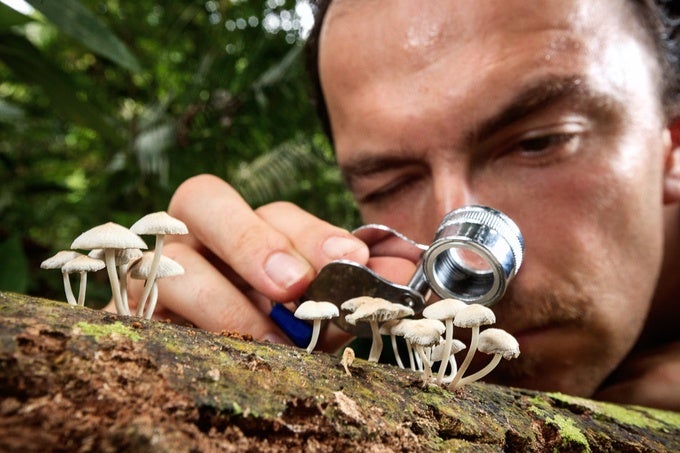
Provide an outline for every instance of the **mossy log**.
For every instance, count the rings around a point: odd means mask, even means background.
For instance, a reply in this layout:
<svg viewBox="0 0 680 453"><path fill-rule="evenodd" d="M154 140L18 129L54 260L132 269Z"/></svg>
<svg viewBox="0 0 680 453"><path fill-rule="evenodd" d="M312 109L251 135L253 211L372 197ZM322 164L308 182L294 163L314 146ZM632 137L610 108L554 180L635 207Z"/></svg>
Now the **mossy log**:
<svg viewBox="0 0 680 453"><path fill-rule="evenodd" d="M224 333L217 334L189 327L117 315L11 293L0 293L0 451L173 451L471 451L625 451L680 451L680 414L639 407L614 405L552 393L543 393L486 384L473 384L453 393L434 386L423 389L417 373L356 359L348 376L335 356L322 353L308 354L302 349L259 342Z"/></svg>

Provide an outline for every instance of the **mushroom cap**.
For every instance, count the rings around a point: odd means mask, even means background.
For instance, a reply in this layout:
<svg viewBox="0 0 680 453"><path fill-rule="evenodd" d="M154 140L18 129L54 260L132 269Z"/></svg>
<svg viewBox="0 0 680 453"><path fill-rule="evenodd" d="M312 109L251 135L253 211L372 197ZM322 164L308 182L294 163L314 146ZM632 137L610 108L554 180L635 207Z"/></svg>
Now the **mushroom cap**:
<svg viewBox="0 0 680 453"><path fill-rule="evenodd" d="M351 314L346 316L344 320L355 326L357 321L374 321L383 322L389 320L413 315L414 311L409 307L380 298L369 298L372 300L367 300L360 305Z"/></svg>
<svg viewBox="0 0 680 453"><path fill-rule="evenodd" d="M478 350L484 353L491 354L500 354L503 358L507 360L518 357L520 353L518 341L510 334L504 330L496 328L489 328L482 331L479 336Z"/></svg>
<svg viewBox="0 0 680 453"><path fill-rule="evenodd" d="M318 301L308 300L299 305L294 314L295 317L306 320L328 319L339 316L339 309L335 304L325 301Z"/></svg>
<svg viewBox="0 0 680 453"><path fill-rule="evenodd" d="M84 256L80 253L75 251L60 251L48 259L47 259L42 262L40 266L43 269L60 269L68 262L80 256Z"/></svg>
<svg viewBox="0 0 680 453"><path fill-rule="evenodd" d="M438 320L423 318L424 319L413 320L412 322L404 323L404 339L412 344L424 346L431 346L439 343L441 336L446 331L444 324Z"/></svg>
<svg viewBox="0 0 680 453"><path fill-rule="evenodd" d="M445 342L443 338L442 338L437 346L433 349L432 354L432 361L439 361L444 360L442 356L444 351ZM452 355L466 349L466 345L461 341L453 338L452 343L452 347L450 353Z"/></svg>
<svg viewBox="0 0 680 453"><path fill-rule="evenodd" d="M184 222L171 216L164 211L160 211L154 213L148 214L136 221L130 228L130 230L137 234L142 235L171 234L188 234L188 229Z"/></svg>
<svg viewBox="0 0 680 453"><path fill-rule="evenodd" d="M491 309L480 304L471 304L460 310L456 315L454 319L454 325L457 327L468 328L492 324L496 322L495 315Z"/></svg>
<svg viewBox="0 0 680 453"><path fill-rule="evenodd" d="M104 249L110 248L117 249L137 248L142 249L147 249L148 247L138 235L126 228L118 224L111 222L94 227L79 235L71 244L71 249L81 249L90 250L99 248Z"/></svg>
<svg viewBox="0 0 680 453"><path fill-rule="evenodd" d="M423 316L427 318L440 320L453 319L459 311L467 307L469 305L461 300L450 298L446 298L428 305L423 311Z"/></svg>
<svg viewBox="0 0 680 453"><path fill-rule="evenodd" d="M128 264L132 261L134 261L142 257L143 252L138 248L131 248L127 249L120 249L115 251L114 257L114 261L117 266ZM93 249L87 255L93 258L103 260L105 259L105 253L104 249Z"/></svg>
<svg viewBox="0 0 680 453"><path fill-rule="evenodd" d="M130 276L135 279L146 279L150 276L151 267L154 257L154 252L144 252L141 258L134 263L130 268ZM162 278L175 276L184 274L184 268L178 263L167 256L161 255L161 256L156 274L156 278Z"/></svg>
<svg viewBox="0 0 680 453"><path fill-rule="evenodd" d="M76 258L68 262L62 266L62 272L68 273L91 272L95 272L102 269L106 266L105 262L100 259L95 258L85 255L81 255Z"/></svg>
<svg viewBox="0 0 680 453"><path fill-rule="evenodd" d="M369 302L376 298L369 296L359 296L347 300L341 304L340 309L350 312L353 312L362 305L367 302Z"/></svg>
<svg viewBox="0 0 680 453"><path fill-rule="evenodd" d="M381 324L379 329L379 333L382 335L395 335L393 332L393 328L397 326L397 325L402 322L406 320L403 319L391 319Z"/></svg>

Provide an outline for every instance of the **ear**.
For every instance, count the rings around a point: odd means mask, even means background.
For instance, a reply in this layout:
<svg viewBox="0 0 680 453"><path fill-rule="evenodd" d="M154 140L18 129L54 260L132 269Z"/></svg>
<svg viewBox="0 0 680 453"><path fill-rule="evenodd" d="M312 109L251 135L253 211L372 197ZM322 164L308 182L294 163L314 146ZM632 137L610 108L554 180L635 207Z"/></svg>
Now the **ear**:
<svg viewBox="0 0 680 453"><path fill-rule="evenodd" d="M673 203L680 202L680 119L675 119L668 127L665 132L664 141L664 145L666 152L664 180L664 203L668 204Z"/></svg>

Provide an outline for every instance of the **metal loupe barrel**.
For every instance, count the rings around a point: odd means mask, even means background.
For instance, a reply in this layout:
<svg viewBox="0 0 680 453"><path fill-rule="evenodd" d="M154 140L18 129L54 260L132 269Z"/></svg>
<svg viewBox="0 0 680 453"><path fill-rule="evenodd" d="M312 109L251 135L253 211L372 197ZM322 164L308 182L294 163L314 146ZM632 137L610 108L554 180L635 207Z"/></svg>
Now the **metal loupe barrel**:
<svg viewBox="0 0 680 453"><path fill-rule="evenodd" d="M457 298L468 303L478 303L489 306L498 301L504 294L508 284L514 277L521 265L524 251L524 240L518 227L509 217L490 207L471 205L452 211L445 216L437 231L434 241L424 255L422 264L424 273L430 288L441 297Z"/></svg>

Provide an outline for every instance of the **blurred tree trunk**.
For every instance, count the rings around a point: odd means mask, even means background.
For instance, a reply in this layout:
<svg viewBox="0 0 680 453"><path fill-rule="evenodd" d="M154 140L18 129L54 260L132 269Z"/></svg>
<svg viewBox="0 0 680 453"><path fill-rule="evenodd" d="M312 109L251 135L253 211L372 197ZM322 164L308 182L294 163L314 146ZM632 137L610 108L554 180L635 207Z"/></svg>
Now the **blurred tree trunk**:
<svg viewBox="0 0 680 453"><path fill-rule="evenodd" d="M475 383L454 394L433 386L423 390L416 373L356 359L348 377L336 357L321 353L308 354L302 349L262 343L232 334L216 334L167 323L149 322L11 293L0 293L0 451L419 451L680 451L680 414L630 406L619 406L558 394L548 394Z"/></svg>

